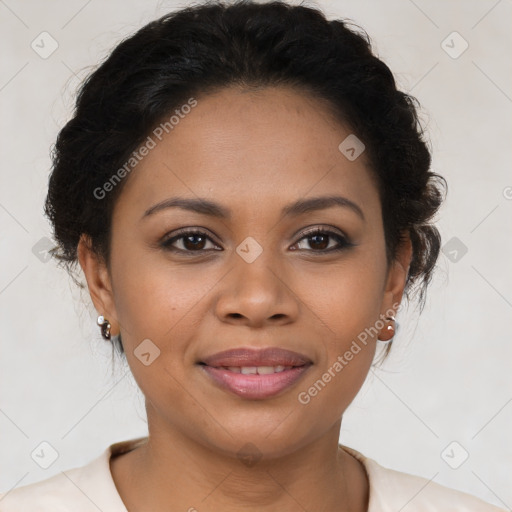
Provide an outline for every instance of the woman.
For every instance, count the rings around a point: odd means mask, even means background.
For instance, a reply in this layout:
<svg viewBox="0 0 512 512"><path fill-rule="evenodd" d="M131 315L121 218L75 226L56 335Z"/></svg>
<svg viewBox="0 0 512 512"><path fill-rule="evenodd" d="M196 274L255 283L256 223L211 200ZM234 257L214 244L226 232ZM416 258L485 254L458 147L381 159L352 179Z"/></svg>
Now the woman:
<svg viewBox="0 0 512 512"><path fill-rule="evenodd" d="M103 337L123 352L146 399L149 437L118 442L85 466L9 492L0 500L0 510L201 511L338 511L431 510L492 511L499 509L476 498L415 476L390 470L339 442L342 417L369 373L379 339L390 347L396 329L395 318L405 296L423 301L440 249L440 236L431 220L441 204L443 179L430 171L430 155L418 123L414 98L397 90L390 69L372 53L368 39L341 21L327 21L319 10L276 2L264 4L244 2L228 5L214 3L183 9L154 21L118 45L106 61L85 81L78 95L75 114L58 136L45 211L52 223L58 246L53 254L71 270L78 262L84 273Z"/></svg>

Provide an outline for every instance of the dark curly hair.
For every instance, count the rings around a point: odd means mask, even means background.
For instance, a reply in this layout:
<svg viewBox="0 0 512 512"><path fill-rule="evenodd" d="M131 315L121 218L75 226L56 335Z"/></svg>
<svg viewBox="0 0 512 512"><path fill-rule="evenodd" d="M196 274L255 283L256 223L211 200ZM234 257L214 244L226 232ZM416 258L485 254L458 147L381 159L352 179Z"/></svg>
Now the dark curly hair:
<svg viewBox="0 0 512 512"><path fill-rule="evenodd" d="M408 234L412 242L413 254L405 290L406 297L410 299L412 291L418 292L421 310L440 249L440 234L431 222L443 199L444 178L430 171L431 157L417 113L418 100L397 89L391 70L373 54L369 36L362 29L344 20L328 20L317 8L290 5L280 1L265 3L244 0L235 2L214 1L192 6L167 14L145 26L119 44L108 57L82 84L78 93L73 117L60 132L52 153L53 164L44 211L52 224L57 245L51 252L71 273L77 262L77 245L82 234L89 235L94 251L108 263L111 219L114 204L122 189L123 181L99 198L97 192L131 156L158 124L189 99L233 85L244 87L286 86L298 89L328 104L333 114L364 142L379 190L383 215L388 263L392 260L403 237Z"/></svg>

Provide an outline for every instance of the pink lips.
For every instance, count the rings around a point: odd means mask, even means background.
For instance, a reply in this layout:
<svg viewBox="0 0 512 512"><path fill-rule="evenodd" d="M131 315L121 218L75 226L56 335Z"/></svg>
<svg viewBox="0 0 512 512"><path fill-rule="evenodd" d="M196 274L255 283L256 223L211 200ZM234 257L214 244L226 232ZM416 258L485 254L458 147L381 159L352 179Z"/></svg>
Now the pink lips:
<svg viewBox="0 0 512 512"><path fill-rule="evenodd" d="M276 395L296 382L311 365L312 361L306 356L284 349L272 347L264 349L239 349L223 351L203 359L201 367L214 382L224 389L244 398L251 399L264 399ZM275 373L257 374L244 374L237 370L242 367L256 368L267 367L266 371L276 371ZM268 369L274 366L273 370Z"/></svg>

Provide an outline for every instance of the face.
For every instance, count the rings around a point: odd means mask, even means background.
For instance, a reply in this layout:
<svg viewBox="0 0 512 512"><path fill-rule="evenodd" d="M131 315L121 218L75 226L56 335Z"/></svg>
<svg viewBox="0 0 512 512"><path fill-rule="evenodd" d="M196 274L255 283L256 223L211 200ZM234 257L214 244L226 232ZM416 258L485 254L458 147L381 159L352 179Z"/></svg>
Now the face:
<svg viewBox="0 0 512 512"><path fill-rule="evenodd" d="M320 438L334 427L362 385L373 360L382 315L401 299L411 252L402 252L388 268L379 195L364 153L353 161L346 158L337 147L352 132L331 118L326 106L302 93L285 88L268 88L249 92L231 88L197 99L197 105L157 142L129 176L113 211L110 272L81 243L80 258L97 311L110 319L113 334L121 333L128 363L146 399L149 430L185 437L221 452L234 454L248 442L270 457L282 455ZM174 198L193 201L204 200L202 207L181 202L181 206L170 205Z"/></svg>

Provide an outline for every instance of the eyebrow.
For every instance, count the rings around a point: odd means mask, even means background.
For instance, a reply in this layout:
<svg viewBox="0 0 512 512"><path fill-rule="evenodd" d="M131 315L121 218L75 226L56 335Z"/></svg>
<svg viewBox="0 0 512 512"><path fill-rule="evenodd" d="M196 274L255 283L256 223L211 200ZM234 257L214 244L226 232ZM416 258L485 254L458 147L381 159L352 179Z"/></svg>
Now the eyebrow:
<svg viewBox="0 0 512 512"><path fill-rule="evenodd" d="M232 219L231 210L205 198L186 198L174 197L162 201L154 205L146 210L141 218L141 220L162 210L175 207L194 212L199 214L211 216L222 219ZM331 208L336 206L350 209L355 213L363 220L365 220L364 214L361 208L355 203L347 198L340 196L321 196L312 198L300 199L282 209L282 216L297 216L309 212Z"/></svg>

